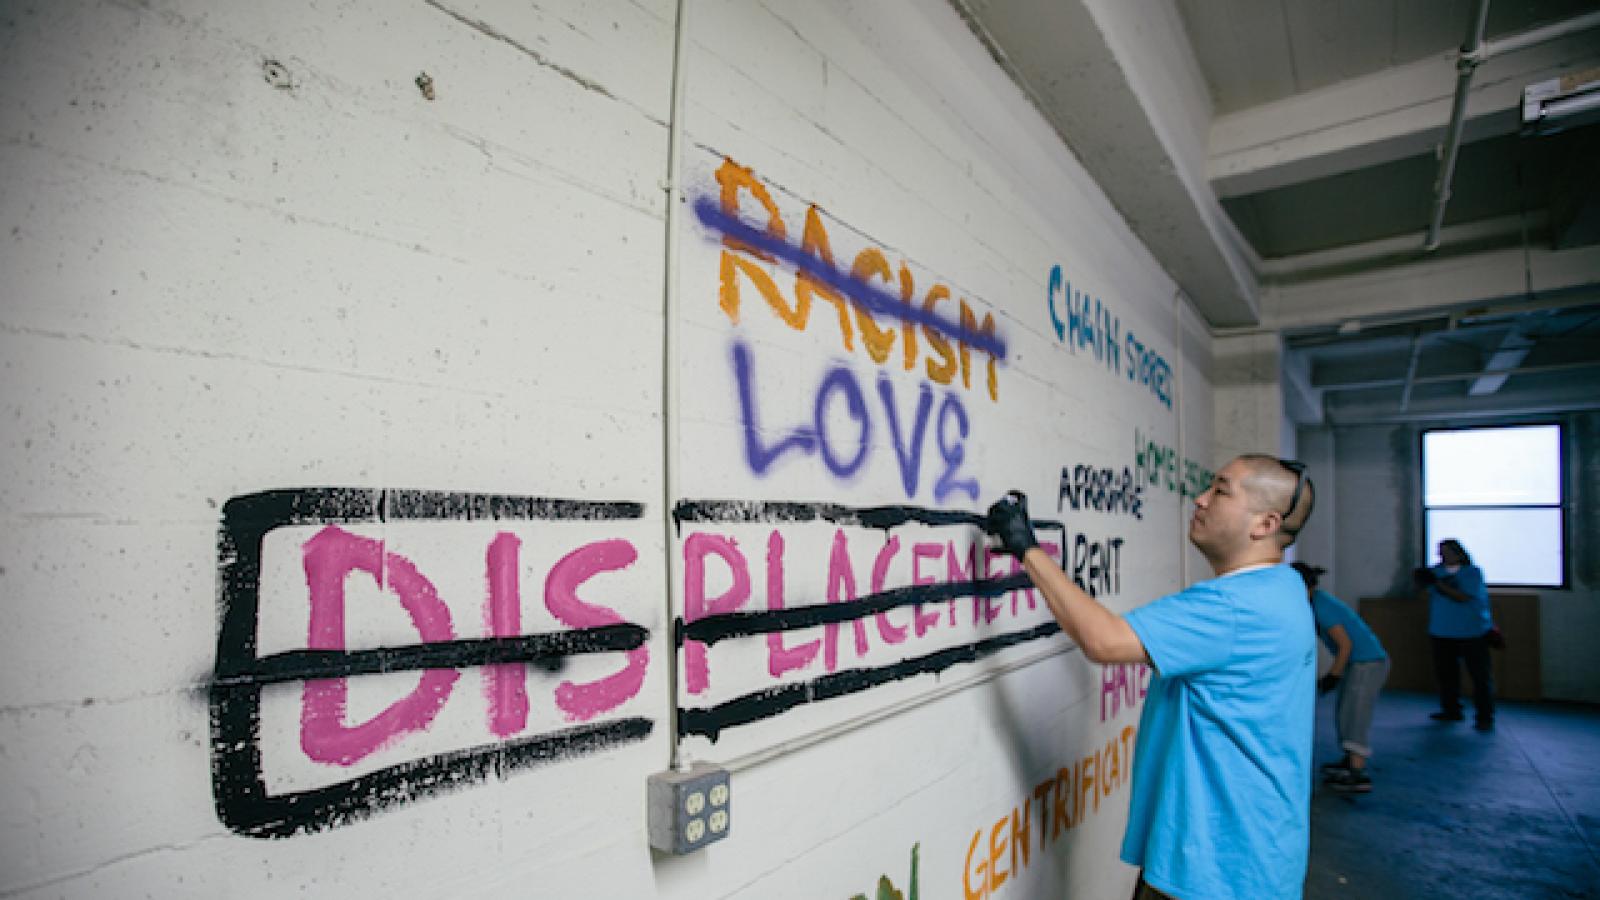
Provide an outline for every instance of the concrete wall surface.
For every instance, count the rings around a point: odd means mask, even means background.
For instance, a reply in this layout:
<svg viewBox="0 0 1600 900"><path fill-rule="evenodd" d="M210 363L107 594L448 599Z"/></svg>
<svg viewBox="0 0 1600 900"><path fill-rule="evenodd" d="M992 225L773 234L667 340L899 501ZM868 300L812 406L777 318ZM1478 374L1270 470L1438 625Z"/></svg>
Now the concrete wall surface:
<svg viewBox="0 0 1600 900"><path fill-rule="evenodd" d="M684 37L681 173L669 165L677 10L666 0L540 4L444 0L396 3L78 2L6 6L0 20L0 362L4 367L0 668L0 897L850 897L888 886L925 897L1125 897L1133 871L1117 862L1144 671L1089 665L1030 591L984 586L1015 571L982 543L975 516L1008 488L1027 491L1042 537L1107 605L1125 610L1203 574L1182 540L1187 500L1211 478L1214 401L1206 330L1092 181L944 2L693 2ZM733 773L728 837L683 858L651 851L645 781L674 763L718 763Z"/></svg>

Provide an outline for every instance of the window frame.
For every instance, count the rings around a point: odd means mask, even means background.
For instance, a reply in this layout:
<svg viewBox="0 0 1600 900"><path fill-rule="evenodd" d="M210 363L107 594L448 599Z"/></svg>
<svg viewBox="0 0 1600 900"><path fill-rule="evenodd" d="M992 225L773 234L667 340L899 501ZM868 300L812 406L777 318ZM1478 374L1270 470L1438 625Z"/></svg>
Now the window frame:
<svg viewBox="0 0 1600 900"><path fill-rule="evenodd" d="M1565 422L1558 420L1538 420L1487 425L1461 425L1424 428L1417 434L1418 498L1421 514L1418 526L1419 558L1425 566L1431 558L1434 548L1430 545L1428 533L1428 514L1431 509L1450 510L1555 509L1559 516L1560 544L1560 584L1532 584L1512 582L1496 582L1485 578L1487 588L1534 591L1571 590L1571 534L1568 511L1570 501L1568 429ZM1427 501L1426 440L1429 433L1449 432L1486 431L1530 427L1555 427L1557 434L1557 482L1559 494L1556 504L1483 504L1430 506Z"/></svg>

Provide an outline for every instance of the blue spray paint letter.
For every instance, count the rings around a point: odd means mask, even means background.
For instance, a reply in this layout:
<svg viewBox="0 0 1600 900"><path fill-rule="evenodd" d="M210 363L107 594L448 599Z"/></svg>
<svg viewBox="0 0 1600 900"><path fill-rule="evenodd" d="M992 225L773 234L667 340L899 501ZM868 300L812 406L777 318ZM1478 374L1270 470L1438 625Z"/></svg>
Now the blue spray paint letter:
<svg viewBox="0 0 1600 900"><path fill-rule="evenodd" d="M903 488L909 498L915 496L920 478L920 470L925 434L931 408L932 395L927 383L920 384L916 415L909 442L904 438L894 397L893 384L886 374L879 374L878 389L887 414L894 448L899 464Z"/></svg>
<svg viewBox="0 0 1600 900"><path fill-rule="evenodd" d="M1059 340L1064 342L1066 338L1066 324L1061 319L1056 308L1056 295L1061 292L1063 285L1063 275L1061 267L1058 263L1052 267L1050 274L1047 302L1051 320Z"/></svg>
<svg viewBox="0 0 1600 900"><path fill-rule="evenodd" d="M869 447L871 426L863 394L857 380L848 368L839 365L828 372L819 388L815 403L815 430L823 461L833 475L840 478L849 478L859 470L865 461ZM835 457L827 432L827 409L830 397L835 391L842 391L851 417L861 424L856 455L846 463Z"/></svg>
<svg viewBox="0 0 1600 900"><path fill-rule="evenodd" d="M946 464L945 470L935 485L934 496L936 502L943 503L950 494L958 491L967 493L972 500L978 499L980 492L977 479L957 480L956 475L964 459L964 442L970 429L968 416L958 397L953 392L946 395L941 407L936 435L941 454ZM946 440L946 422L952 419L956 422L958 438L953 446Z"/></svg>
<svg viewBox="0 0 1600 900"><path fill-rule="evenodd" d="M783 455L792 450L807 456L815 450L817 440L814 432L802 427L795 430L772 447L763 446L760 434L761 430L755 406L753 376L749 347L742 342L735 342L733 346L733 359L738 389L746 458L754 474L763 475Z"/></svg>

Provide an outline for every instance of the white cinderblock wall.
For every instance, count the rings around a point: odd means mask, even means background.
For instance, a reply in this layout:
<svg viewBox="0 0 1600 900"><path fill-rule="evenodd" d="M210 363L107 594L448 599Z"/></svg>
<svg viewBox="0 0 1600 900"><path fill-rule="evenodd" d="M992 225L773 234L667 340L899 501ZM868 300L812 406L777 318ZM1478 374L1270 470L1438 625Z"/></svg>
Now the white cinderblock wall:
<svg viewBox="0 0 1600 900"><path fill-rule="evenodd" d="M664 297L675 5L664 0L540 5L444 0L390 4L81 2L8 6L0 20L0 328L5 466L0 495L0 896L872 896L882 879L926 897L1125 896L1132 872L1117 862L1141 674L1088 665L1024 591L975 601L971 581L1010 573L983 550L970 516L1010 488L1025 490L1069 564L1115 608L1132 607L1202 574L1181 543L1185 496L1214 464L1209 341L1171 283L1063 146L944 3L689 2L679 274ZM733 770L731 836L683 859L651 853L645 836L645 779L669 766L675 751ZM844 619L774 631L771 610L840 607ZM742 224L783 242L791 258L769 258L731 238ZM859 308L875 296L938 317L924 324ZM527 663L552 646L584 649L557 668Z"/></svg>

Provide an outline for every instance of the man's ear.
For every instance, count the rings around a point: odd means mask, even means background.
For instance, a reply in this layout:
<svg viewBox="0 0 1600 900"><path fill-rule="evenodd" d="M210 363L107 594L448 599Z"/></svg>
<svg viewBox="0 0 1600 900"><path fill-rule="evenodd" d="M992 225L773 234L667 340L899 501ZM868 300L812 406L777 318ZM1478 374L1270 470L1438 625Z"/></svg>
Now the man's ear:
<svg viewBox="0 0 1600 900"><path fill-rule="evenodd" d="M1281 513L1269 510L1261 515L1261 519L1251 526L1250 537L1258 540L1267 538L1277 533L1281 533L1283 524L1283 517Z"/></svg>

